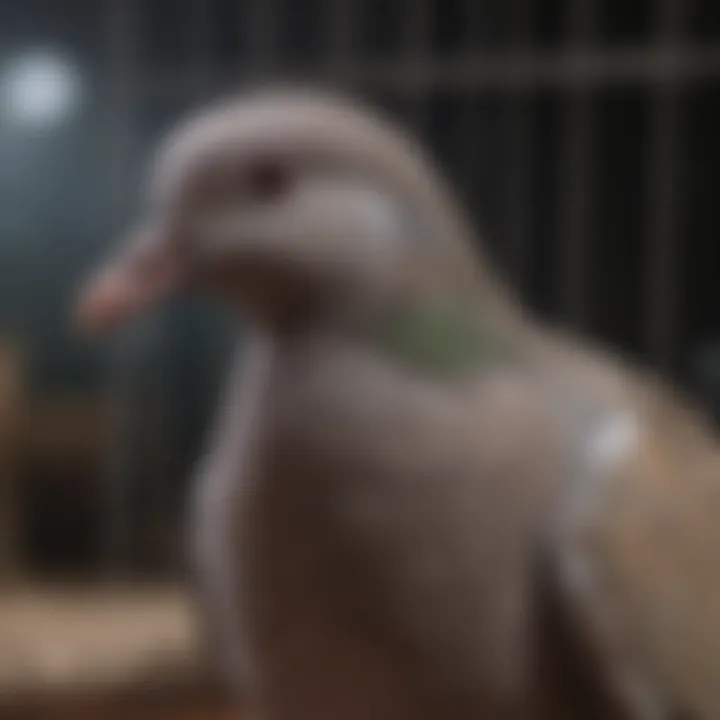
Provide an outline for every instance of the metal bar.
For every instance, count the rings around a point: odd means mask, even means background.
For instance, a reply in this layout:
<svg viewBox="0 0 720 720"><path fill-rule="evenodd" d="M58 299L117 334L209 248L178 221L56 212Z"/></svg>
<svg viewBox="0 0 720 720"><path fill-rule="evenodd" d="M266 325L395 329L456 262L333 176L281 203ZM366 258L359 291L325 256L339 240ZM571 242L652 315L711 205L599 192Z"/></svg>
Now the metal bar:
<svg viewBox="0 0 720 720"><path fill-rule="evenodd" d="M460 53L464 56L468 53L473 51L481 42L481 38L478 32L485 22L485 14L486 4L480 0L465 0L463 7L464 26L463 28Z"/></svg>
<svg viewBox="0 0 720 720"><path fill-rule="evenodd" d="M277 68L279 48L278 44L279 28L278 24L279 12L279 0L248 0L246 5L248 16L247 30L250 61L249 75L251 79L267 76ZM233 77L237 77L237 71L234 67L231 72Z"/></svg>
<svg viewBox="0 0 720 720"><path fill-rule="evenodd" d="M152 480L155 486L151 499L153 505L152 520L153 541L158 541L158 533L164 540L164 534L172 524L175 507L174 500L179 490L179 474L176 460L179 450L172 419L178 408L173 401L173 389L170 376L173 369L168 361L172 351L172 340L173 330L172 321L167 316L159 318L161 325L150 326L150 330L158 339L155 361L150 368L153 390L149 392L144 401L149 405L145 414L145 428L148 435L147 446L154 459L151 466ZM163 571L175 570L177 566L176 548L168 545L159 548L154 544L152 549L153 561L161 560ZM140 335L136 347L147 346Z"/></svg>
<svg viewBox="0 0 720 720"><path fill-rule="evenodd" d="M168 387L167 366L162 362L152 365L155 393L148 395L147 430L150 436L147 440L152 459L152 480L154 487L151 495L153 532L158 533L163 541L167 530L172 525L172 517L175 507L169 500L178 492L178 473L173 461L178 451L177 442L170 421L176 409L171 400L172 394ZM214 63L213 58L212 5L205 0L189 0L194 42L191 71L193 82L188 89L192 101L200 103L212 96ZM177 548L166 543L159 548L153 545L151 561L160 560L163 572L174 571L177 567ZM166 345L171 332L164 326L159 334Z"/></svg>
<svg viewBox="0 0 720 720"><path fill-rule="evenodd" d="M134 0L106 0L107 24L111 79L108 101L110 142L108 148L110 155L111 197L111 214L117 221L124 213L128 204L133 161L136 154L136 127L138 72L135 64L136 6ZM108 400L112 415L114 445L109 452L104 478L105 546L105 570L108 580L121 579L128 574L131 526L129 520L128 495L130 472L127 442L132 420L132 409L128 404L128 366L124 353L124 338L118 337L109 354L109 366Z"/></svg>
<svg viewBox="0 0 720 720"><path fill-rule="evenodd" d="M460 95L465 104L456 133L457 137L452 144L452 155L457 157L460 175L457 179L461 183L466 207L473 208L483 199L479 197L480 174L479 159L483 129L483 111L480 105L482 98L467 97L461 90L455 89L456 94ZM476 30L482 27L485 20L484 14L486 3L476 0L465 0L462 4L462 12L463 24L459 46L456 52L456 57L465 57L477 49L480 39ZM482 225L482 219L475 214L473 218L477 224Z"/></svg>
<svg viewBox="0 0 720 720"><path fill-rule="evenodd" d="M416 59L402 63L373 62L369 61L354 63L338 74L340 80L373 90L397 93L412 97L419 93L439 89L473 94L502 91L510 93L534 93L540 90L590 89L665 85L668 81L688 83L720 78L720 47L683 48L670 52L663 47L645 49L586 50L518 55L507 53L477 54L461 59ZM192 90L193 78L181 72L161 72L143 77L143 92L156 94ZM238 68L219 68L215 76L213 91L222 89L238 79ZM320 80L331 77L326 69L321 69L315 77ZM255 77L258 67L254 66L240 76Z"/></svg>
<svg viewBox="0 0 720 720"><path fill-rule="evenodd" d="M404 27L405 31L402 40L404 61L411 63L417 59L430 60L432 55L430 31L432 27L433 13L433 3L429 0L405 0L405 11L404 16L406 20Z"/></svg>
<svg viewBox="0 0 720 720"><path fill-rule="evenodd" d="M431 32L434 6L432 0L405 0L405 30L402 40L402 62L398 64L403 67L412 68L418 63L424 63L430 66L434 64L431 42ZM426 84L418 84L413 87L407 87L410 94L408 99L411 103L410 114L417 133L425 136L429 127L431 96L432 88ZM397 92L401 92L401 88L393 88Z"/></svg>
<svg viewBox="0 0 720 720"><path fill-rule="evenodd" d="M506 265L518 293L522 291L526 281L528 253L528 208L530 200L530 173L532 132L531 99L525 95L508 97L505 160L506 172L503 205L503 218L506 247ZM514 0L513 5L513 21L510 42L512 52L521 55L529 53L531 40L533 0Z"/></svg>
<svg viewBox="0 0 720 720"><path fill-rule="evenodd" d="M677 76L668 75L653 91L649 154L647 219L649 254L646 293L646 344L651 357L658 367L667 372L672 370L674 345L680 300L678 267L681 260L677 243L677 223L681 211L680 188L677 178L679 167L679 133L680 115L678 81ZM684 22L684 0L663 0L658 9L657 45L668 58L678 57Z"/></svg>
<svg viewBox="0 0 720 720"><path fill-rule="evenodd" d="M568 95L565 100L562 120L563 148L561 155L561 190L559 194L560 209L558 286L560 293L560 312L562 320L575 329L582 328L587 319L588 309L588 260L589 248L593 240L589 218L592 189L593 168L592 164L594 119L592 103L592 89L585 84L567 89ZM585 0L581 2L568 3L567 29L568 33L567 45L576 52L589 51L597 18L597 1Z"/></svg>
<svg viewBox="0 0 720 720"><path fill-rule="evenodd" d="M461 116L455 130L451 145L452 161L454 166L456 158L459 172L457 179L460 183L467 205L475 205L475 199L479 178L478 156L480 151L480 145L479 141L482 131L482 113L477 104L470 99L467 106L463 107Z"/></svg>
<svg viewBox="0 0 720 720"><path fill-rule="evenodd" d="M189 0L189 14L192 25L192 35L193 39L191 72L194 79L193 86L193 94L198 100L202 100L208 93L202 89L210 85L213 68L213 46L212 17L211 13L212 5L205 0Z"/></svg>
<svg viewBox="0 0 720 720"><path fill-rule="evenodd" d="M355 47L355 38L354 31L357 23L358 5L357 0L327 0L326 15L328 22L326 30L327 34L327 62L330 74L343 76L352 63Z"/></svg>

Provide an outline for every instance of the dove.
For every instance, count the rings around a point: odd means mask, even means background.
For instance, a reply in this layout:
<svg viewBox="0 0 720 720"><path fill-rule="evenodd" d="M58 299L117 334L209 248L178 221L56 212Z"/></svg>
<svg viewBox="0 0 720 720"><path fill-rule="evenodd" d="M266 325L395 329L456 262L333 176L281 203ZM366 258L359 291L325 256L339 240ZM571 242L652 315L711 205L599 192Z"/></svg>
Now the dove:
<svg viewBox="0 0 720 720"><path fill-rule="evenodd" d="M88 281L78 300L78 321L88 330L108 329L188 289L205 292L227 306L250 328L246 350L238 355L208 455L199 474L192 534L207 613L230 676L244 683L260 715L276 720L342 717L387 719L720 718L720 586L715 578L716 508L720 507L720 463L715 435L704 417L673 389L611 353L535 320L496 274L451 185L419 142L381 112L343 95L311 88L271 87L217 101L181 120L160 145L149 172L142 220L116 255Z"/></svg>

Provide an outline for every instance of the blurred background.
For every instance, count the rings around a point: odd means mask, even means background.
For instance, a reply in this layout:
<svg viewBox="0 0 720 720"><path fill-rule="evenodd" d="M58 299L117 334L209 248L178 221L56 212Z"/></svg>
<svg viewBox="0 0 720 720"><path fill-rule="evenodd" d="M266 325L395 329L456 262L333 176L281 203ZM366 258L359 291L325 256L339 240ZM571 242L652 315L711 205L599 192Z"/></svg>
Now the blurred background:
<svg viewBox="0 0 720 720"><path fill-rule="evenodd" d="M537 314L607 343L690 390L720 420L720 241L720 4L711 0L33 0L0 2L0 713L19 713L42 697L83 697L133 687L186 688L200 675L197 632L184 588L184 517L187 489L232 348L243 330L196 299L178 303L100 343L87 344L71 329L70 312L76 286L132 218L141 176L155 142L181 113L223 92L266 78L315 79L349 90L388 109L428 143L468 204L498 265ZM206 695L198 716L211 717Z"/></svg>

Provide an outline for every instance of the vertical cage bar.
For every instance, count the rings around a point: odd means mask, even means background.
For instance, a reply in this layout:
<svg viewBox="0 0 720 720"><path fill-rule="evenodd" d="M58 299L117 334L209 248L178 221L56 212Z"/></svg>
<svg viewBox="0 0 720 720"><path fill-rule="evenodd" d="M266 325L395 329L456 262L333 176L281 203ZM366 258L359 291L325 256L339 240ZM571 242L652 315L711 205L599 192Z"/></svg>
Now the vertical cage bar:
<svg viewBox="0 0 720 720"><path fill-rule="evenodd" d="M327 62L329 74L342 81L350 77L349 70L354 60L355 42L355 36L354 31L358 21L358 0L326 0L326 10L325 14L327 19L326 31L327 37L326 42Z"/></svg>
<svg viewBox="0 0 720 720"><path fill-rule="evenodd" d="M151 562L161 562L163 572L174 570L177 565L176 548L166 542L168 531L175 525L173 515L176 507L175 498L180 491L180 475L177 459L179 449L176 437L176 424L172 421L179 408L173 401L172 373L175 369L168 361L172 351L172 319L162 318L162 326L150 327L160 338L160 355L149 369L153 387L152 392L148 387L145 401L149 407L144 414L145 427L149 435L147 439L148 450L152 454L151 477L147 480L153 483L151 523ZM144 345L142 337L136 346ZM161 547L155 545L159 540ZM146 531L144 539L148 540Z"/></svg>
<svg viewBox="0 0 720 720"><path fill-rule="evenodd" d="M463 111L458 132L460 137L452 143L453 154L460 154L459 163L462 174L461 181L463 186L465 205L473 208L477 203L481 172L478 161L478 156L481 151L481 139L483 115L480 105L481 98L474 94L465 94L462 105ZM460 58L469 56L475 51L478 40L475 29L481 25L483 4L482 0L465 0L462 5L462 15L464 22L461 39L461 46L456 53ZM472 219L478 224L477 216L473 215Z"/></svg>
<svg viewBox="0 0 720 720"><path fill-rule="evenodd" d="M506 244L506 266L519 294L523 291L527 273L528 249L528 223L530 195L530 174L532 131L532 99L528 93L509 94L507 102L508 122L506 130L506 172L502 213ZM510 48L513 53L522 54L530 51L532 38L533 0L514 0L510 42Z"/></svg>
<svg viewBox="0 0 720 720"><path fill-rule="evenodd" d="M561 161L561 173L559 250L558 261L560 265L557 281L560 293L560 310L562 322L576 329L582 328L587 320L588 310L588 258L593 236L589 219L593 189L593 118L592 95L590 87L584 86L570 88L564 102L562 125L564 138ZM570 50L577 51L587 50L593 41L598 12L598 0L585 0L567 3L567 45Z"/></svg>
<svg viewBox="0 0 720 720"><path fill-rule="evenodd" d="M247 0L247 12L248 22L246 28L249 52L249 57L252 74L257 78L266 78L277 69L279 49L279 25L278 20L281 9L280 0Z"/></svg>
<svg viewBox="0 0 720 720"><path fill-rule="evenodd" d="M465 0L463 4L463 16L465 23L463 30L464 56L471 56L477 51L480 40L478 30L485 21L484 14L484 0Z"/></svg>
<svg viewBox="0 0 720 720"><path fill-rule="evenodd" d="M478 179L478 170L477 157L480 150L479 143L481 128L481 113L478 105L473 102L474 98L462 98L468 101L461 104L462 114L457 127L458 137L454 138L451 144L453 156L458 156L458 162L462 175L461 180L470 201L469 193L476 187Z"/></svg>
<svg viewBox="0 0 720 720"><path fill-rule="evenodd" d="M671 371L673 362L673 353L679 309L679 250L677 242L677 225L680 212L679 185L677 178L679 167L679 141L680 105L677 78L668 75L667 80L654 88L651 107L651 124L649 150L647 219L648 235L648 260L646 294L646 345L653 362L664 371ZM663 0L658 7L656 45L671 60L678 51L682 36L685 16L683 0Z"/></svg>
<svg viewBox="0 0 720 720"><path fill-rule="evenodd" d="M429 73L432 69L433 55L431 41L431 34L434 6L434 0L405 0L405 18L404 33L402 39L402 47L403 61L409 69L416 68L422 68ZM417 132L422 135L426 133L428 128L431 99L430 82L419 82L409 89L410 116Z"/></svg>
<svg viewBox="0 0 720 720"><path fill-rule="evenodd" d="M189 4L188 10L189 20L192 25L192 88L195 100L202 101L206 98L211 89L214 69L213 54L212 10L213 4L204 0L188 0Z"/></svg>
<svg viewBox="0 0 720 720"><path fill-rule="evenodd" d="M434 6L432 0L405 0L405 16L406 20L403 41L404 57L411 65L417 61L426 62L430 60L430 45Z"/></svg>
<svg viewBox="0 0 720 720"><path fill-rule="evenodd" d="M106 0L106 9L110 73L108 105L110 147L111 215L116 223L125 213L128 205L133 169L132 165L137 149L137 92L140 78L136 63L135 39L137 35L136 6L134 0ZM129 389L132 381L125 352L127 342L119 335L110 349L108 399L113 430L113 444L109 450L104 481L104 571L109 580L123 578L130 570L130 552L131 526L128 507L131 469L127 434L132 422Z"/></svg>

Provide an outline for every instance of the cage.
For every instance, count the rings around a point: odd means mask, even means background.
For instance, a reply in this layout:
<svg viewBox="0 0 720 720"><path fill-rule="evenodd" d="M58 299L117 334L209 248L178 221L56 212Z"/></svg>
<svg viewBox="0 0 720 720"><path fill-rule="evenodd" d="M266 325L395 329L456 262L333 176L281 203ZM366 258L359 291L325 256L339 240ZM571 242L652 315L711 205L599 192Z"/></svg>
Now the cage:
<svg viewBox="0 0 720 720"><path fill-rule="evenodd" d="M34 328L26 341L33 354L28 369L36 389L27 400L25 435L35 439L7 467L7 477L25 477L10 527L22 570L13 583L72 577L100 595L110 588L183 587L183 522L188 485L232 346L242 340L242 330L193 300L132 327L98 350L82 346L61 329L72 285L131 216L140 177L156 140L184 111L220 94L266 79L305 79L343 88L388 110L429 145L473 214L496 263L532 309L579 332L605 341L674 381L693 387L709 405L719 408L717 354L707 351L717 339L719 223L715 194L720 155L715 129L720 113L720 11L712 0L103 0L60 5L50 0L29 1L0 9L0 34L11 49L46 41L77 59L88 86L87 100L67 135L25 149L50 155L54 169L49 180L23 174L22 137L10 144L0 174L9 210L0 219L3 235L29 239L0 249L5 274L0 289L7 327ZM181 666L196 650L180 589L174 602L188 649ZM31 193L41 209L38 220L15 209L22 192ZM29 262L27 247L59 260L38 266ZM16 564L0 550L2 568Z"/></svg>

